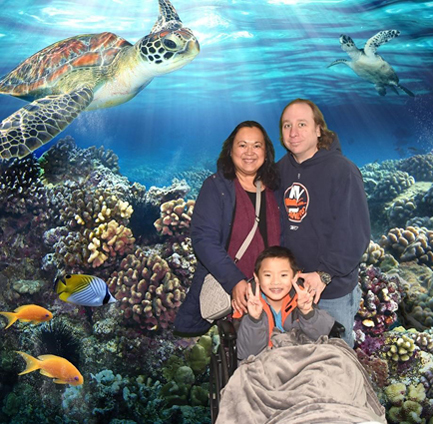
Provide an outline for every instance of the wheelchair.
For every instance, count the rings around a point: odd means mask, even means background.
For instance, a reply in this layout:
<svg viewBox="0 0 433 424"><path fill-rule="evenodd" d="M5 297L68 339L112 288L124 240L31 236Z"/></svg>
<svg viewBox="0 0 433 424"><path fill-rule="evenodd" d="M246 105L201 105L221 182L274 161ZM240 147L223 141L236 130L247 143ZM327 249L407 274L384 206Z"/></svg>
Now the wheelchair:
<svg viewBox="0 0 433 424"><path fill-rule="evenodd" d="M236 369L238 364L236 345L236 340L237 336L234 324L225 317L216 321L220 339L219 345L216 351L211 354L210 363L210 387L209 391L211 414L211 424L215 423L219 412L220 396L221 392ZM343 325L336 321L329 334L329 337L333 337L340 338L344 335L345 329Z"/></svg>

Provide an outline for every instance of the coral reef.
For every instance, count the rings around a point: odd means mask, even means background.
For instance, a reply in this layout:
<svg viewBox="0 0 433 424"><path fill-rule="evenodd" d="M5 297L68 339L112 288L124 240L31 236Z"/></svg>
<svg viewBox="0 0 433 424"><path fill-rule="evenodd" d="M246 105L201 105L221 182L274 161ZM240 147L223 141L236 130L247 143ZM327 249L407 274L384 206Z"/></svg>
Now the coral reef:
<svg viewBox="0 0 433 424"><path fill-rule="evenodd" d="M0 422L20 423L33 422L108 422L112 423L155 422L210 422L209 399L209 359L217 336L211 332L200 338L181 339L172 334L172 323L191 283L197 263L189 236L189 227L198 190L210 171L192 167L169 175L171 169L152 171L143 167L141 171L153 185L163 177L172 183L162 187L132 183L119 173L118 158L112 151L99 148L79 149L71 137L66 137L49 149L38 161L32 156L1 165L0 190L0 303L10 311L20 304L36 302L49 306L55 317L50 323L39 327L20 325L5 334L0 350ZM375 235L363 257L359 281L363 293L355 327L357 356L370 376L379 399L386 406L388 422L433 422L433 286L433 206L432 163L431 154L367 165L362 168ZM60 302L51 289L53 276L60 271L95 274L105 279L118 303L91 310ZM29 351L36 355L48 353L61 355L78 364L86 383L81 388L55 385L35 373L18 377L23 365L17 362L14 350Z"/></svg>
<svg viewBox="0 0 433 424"><path fill-rule="evenodd" d="M367 268L362 267L360 273L360 280L362 292L363 293L359 310L357 316L361 324L357 329L368 335L379 336L389 329L397 320L397 313L398 305L401 301L404 289L402 284L397 276L389 276L381 273L379 269L371 266Z"/></svg>
<svg viewBox="0 0 433 424"><path fill-rule="evenodd" d="M39 162L42 172L42 177L46 183L58 184L66 178L70 180L79 181L87 177L94 168L101 165L115 173L119 172L118 158L112 150L107 150L103 147L97 148L93 146L86 149L79 149L71 135L61 139L40 157Z"/></svg>

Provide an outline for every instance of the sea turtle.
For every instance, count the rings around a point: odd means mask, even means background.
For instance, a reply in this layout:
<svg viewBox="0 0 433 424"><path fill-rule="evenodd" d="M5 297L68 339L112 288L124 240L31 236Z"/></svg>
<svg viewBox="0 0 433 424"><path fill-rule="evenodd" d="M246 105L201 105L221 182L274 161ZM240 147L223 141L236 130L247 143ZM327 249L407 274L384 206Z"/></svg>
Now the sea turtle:
<svg viewBox="0 0 433 424"><path fill-rule="evenodd" d="M348 61L343 59L336 60L329 65L328 68L335 65L343 63L348 66L360 77L375 85L377 92L382 96L386 95L386 90L385 86L390 86L398 95L397 87L404 91L408 96L415 97L412 92L399 84L399 78L394 70L380 55L376 54L378 47L396 37L401 33L397 30L387 30L379 32L368 40L363 49L358 49L355 45L351 37L345 35L341 35L339 40L341 45L342 50L346 52L352 60Z"/></svg>
<svg viewBox="0 0 433 424"><path fill-rule="evenodd" d="M7 159L15 157L22 158L49 141L62 131L83 111L116 106L130 100L149 84L154 77L179 69L194 59L199 52L199 44L191 30L184 26L172 4L167 0L159 0L159 16L149 35L142 38L134 45L112 33L90 34L80 35L63 40L45 48L24 61L0 81L0 94L7 94L31 102L1 122L0 127L0 158Z"/></svg>

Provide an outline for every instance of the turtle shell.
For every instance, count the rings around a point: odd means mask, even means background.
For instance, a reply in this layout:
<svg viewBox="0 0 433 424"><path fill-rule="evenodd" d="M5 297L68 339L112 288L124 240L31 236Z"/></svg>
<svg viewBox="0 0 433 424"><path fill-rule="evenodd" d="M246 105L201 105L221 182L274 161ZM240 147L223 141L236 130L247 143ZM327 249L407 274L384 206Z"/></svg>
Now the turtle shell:
<svg viewBox="0 0 433 424"><path fill-rule="evenodd" d="M40 93L44 91L50 92L49 88L55 86L59 79L74 70L82 68L109 66L122 48L132 46L127 40L108 32L98 34L89 34L72 37L55 43L34 54L23 62L0 81L0 93L21 97L32 97L32 94Z"/></svg>

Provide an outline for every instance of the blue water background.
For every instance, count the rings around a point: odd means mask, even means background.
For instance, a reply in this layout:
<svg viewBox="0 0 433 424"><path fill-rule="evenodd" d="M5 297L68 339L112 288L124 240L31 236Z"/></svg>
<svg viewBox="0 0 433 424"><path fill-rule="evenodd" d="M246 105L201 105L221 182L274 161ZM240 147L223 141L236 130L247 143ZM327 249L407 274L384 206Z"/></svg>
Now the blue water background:
<svg viewBox="0 0 433 424"><path fill-rule="evenodd" d="M279 144L278 119L285 104L297 97L310 98L321 107L330 128L339 134L344 153L359 166L372 162L405 157L430 151L433 146L432 88L433 84L433 2L333 0L328 1L262 0L217 0L209 1L173 0L174 4L184 24L193 30L201 45L201 51L194 61L178 71L155 78L144 90L128 103L113 108L84 113L49 145L70 134L80 147L104 145L119 155L121 172L132 180L148 184L169 183L172 175L187 169L213 167L223 141L238 123L247 119L257 120L265 126L275 144L278 158L285 153ZM133 43L149 33L158 15L157 0L20 1L2 0L0 11L0 75L5 75L30 55L59 40L80 34L111 31ZM396 29L402 32L400 36L381 46L377 52L394 67L402 85L416 94L415 98L388 89L386 97L380 97L372 85L356 76L345 64L326 69L333 60L350 58L340 49L339 34L350 34L359 49L379 30ZM0 96L0 121L25 104L21 101L7 96Z"/></svg>

